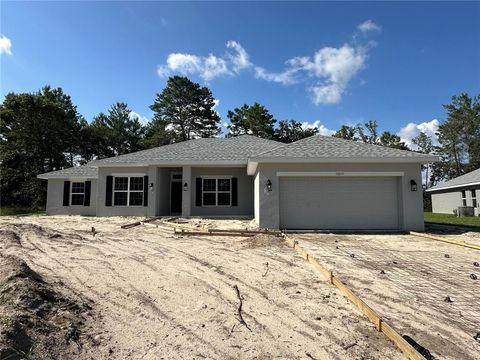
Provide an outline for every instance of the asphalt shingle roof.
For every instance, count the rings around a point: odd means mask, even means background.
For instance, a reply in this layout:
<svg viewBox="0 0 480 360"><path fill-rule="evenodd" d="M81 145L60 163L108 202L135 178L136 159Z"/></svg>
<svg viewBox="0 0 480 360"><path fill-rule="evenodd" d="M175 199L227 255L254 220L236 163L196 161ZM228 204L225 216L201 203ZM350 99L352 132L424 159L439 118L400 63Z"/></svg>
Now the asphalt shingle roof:
<svg viewBox="0 0 480 360"><path fill-rule="evenodd" d="M201 138L172 144L127 154L91 162L90 164L95 165L135 163L150 164L172 161L177 161L181 162L190 161L194 162L237 161L243 161L246 165L248 158L264 151L275 149L282 145L281 143L248 135L243 135L238 137L226 138Z"/></svg>
<svg viewBox="0 0 480 360"><path fill-rule="evenodd" d="M428 189L427 191L432 191L441 190L447 188L456 187L460 187L464 185L471 184L476 184L474 183L480 184L480 169L478 169L453 179L437 185Z"/></svg>
<svg viewBox="0 0 480 360"><path fill-rule="evenodd" d="M276 149L263 152L253 157L258 159L267 158L316 158L320 159L325 158L341 158L364 159L374 158L401 159L423 159L430 156L425 154L409 151L395 149L378 145L367 144L350 140L343 139L330 136L315 135L289 144L285 144ZM435 161L434 156L431 161Z"/></svg>
<svg viewBox="0 0 480 360"><path fill-rule="evenodd" d="M320 159L351 159L357 161L364 159L382 159L417 160L422 162L426 159L436 161L435 157L419 153L341 139L329 136L316 135L290 144L286 144L249 135L243 135L238 137L226 138L203 138L186 141L91 162L86 165L47 173L37 176L44 179L53 178L84 177L97 178L97 166L126 164L139 165L170 163L208 163L223 162L242 163L246 164L250 158L256 161L263 159Z"/></svg>
<svg viewBox="0 0 480 360"><path fill-rule="evenodd" d="M97 168L87 165L77 166L61 170L49 172L44 174L38 175L38 178L44 179L65 178L73 177L84 178L98 178L98 172Z"/></svg>

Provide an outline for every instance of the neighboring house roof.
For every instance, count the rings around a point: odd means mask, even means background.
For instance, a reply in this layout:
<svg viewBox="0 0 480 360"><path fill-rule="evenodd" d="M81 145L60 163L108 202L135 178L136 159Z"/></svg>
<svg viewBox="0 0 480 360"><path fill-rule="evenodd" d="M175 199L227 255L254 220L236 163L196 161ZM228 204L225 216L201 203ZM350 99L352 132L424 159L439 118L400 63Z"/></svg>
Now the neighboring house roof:
<svg viewBox="0 0 480 360"><path fill-rule="evenodd" d="M412 151L400 150L378 145L368 144L351 140L347 140L330 136L315 135L289 144L285 144L280 147L273 150L267 150L249 159L249 165L248 172L251 174L255 171L257 164L261 162L401 162L424 163L437 161L439 157Z"/></svg>
<svg viewBox="0 0 480 360"><path fill-rule="evenodd" d="M98 178L98 172L97 168L87 165L82 166L77 166L61 170L50 172L43 174L38 175L37 178L42 179L57 179L80 178Z"/></svg>
<svg viewBox="0 0 480 360"><path fill-rule="evenodd" d="M437 185L426 190L427 192L431 192L439 190L443 190L452 189L468 186L475 185L480 185L480 169L478 169L453 179Z"/></svg>
<svg viewBox="0 0 480 360"><path fill-rule="evenodd" d="M272 150L278 148L282 143L249 135L242 135L242 136L227 138L202 138L190 140L127 154L91 162L90 165L95 166L123 166L135 164L136 165L159 165L163 164L196 165L209 164L216 165L247 165L248 158L266 150Z"/></svg>

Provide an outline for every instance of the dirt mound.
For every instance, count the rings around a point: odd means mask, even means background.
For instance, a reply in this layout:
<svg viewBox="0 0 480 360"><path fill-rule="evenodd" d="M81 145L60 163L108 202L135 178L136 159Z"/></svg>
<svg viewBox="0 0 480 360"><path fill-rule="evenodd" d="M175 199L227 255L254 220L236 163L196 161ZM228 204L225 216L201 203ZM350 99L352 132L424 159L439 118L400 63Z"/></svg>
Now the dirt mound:
<svg viewBox="0 0 480 360"><path fill-rule="evenodd" d="M20 239L19 235L13 230L7 227L5 228L0 229L0 248L6 249L12 246L21 246Z"/></svg>
<svg viewBox="0 0 480 360"><path fill-rule="evenodd" d="M282 246L282 242L280 238L274 235L266 234L258 234L251 237L247 237L241 240L241 244L242 248L259 248L263 247Z"/></svg>
<svg viewBox="0 0 480 360"><path fill-rule="evenodd" d="M93 343L90 336L86 335L82 336L86 323L92 321L94 315L91 307L84 301L63 296L47 283L22 260L18 257L0 255L0 358L17 359L29 358L34 359L64 359L77 358L82 351L82 347L91 347Z"/></svg>

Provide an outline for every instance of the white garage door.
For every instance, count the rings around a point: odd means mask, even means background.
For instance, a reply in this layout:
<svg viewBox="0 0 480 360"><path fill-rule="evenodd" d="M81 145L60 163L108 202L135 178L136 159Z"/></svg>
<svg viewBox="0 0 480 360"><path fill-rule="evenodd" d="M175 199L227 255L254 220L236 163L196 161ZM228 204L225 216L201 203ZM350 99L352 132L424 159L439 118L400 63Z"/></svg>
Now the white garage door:
<svg viewBox="0 0 480 360"><path fill-rule="evenodd" d="M281 228L292 229L317 229L346 230L367 229L371 230L378 229L399 229L398 210L398 190L396 177L280 177L280 220Z"/></svg>

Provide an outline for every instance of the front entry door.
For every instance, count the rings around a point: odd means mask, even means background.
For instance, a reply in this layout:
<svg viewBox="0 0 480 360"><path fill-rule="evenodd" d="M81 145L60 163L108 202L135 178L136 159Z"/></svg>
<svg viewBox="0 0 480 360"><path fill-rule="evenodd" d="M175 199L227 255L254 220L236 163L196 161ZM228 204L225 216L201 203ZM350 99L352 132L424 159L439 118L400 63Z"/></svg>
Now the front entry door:
<svg viewBox="0 0 480 360"><path fill-rule="evenodd" d="M172 183L171 181L171 186L170 209L172 214L178 214L182 212L182 183L178 181L173 181Z"/></svg>

